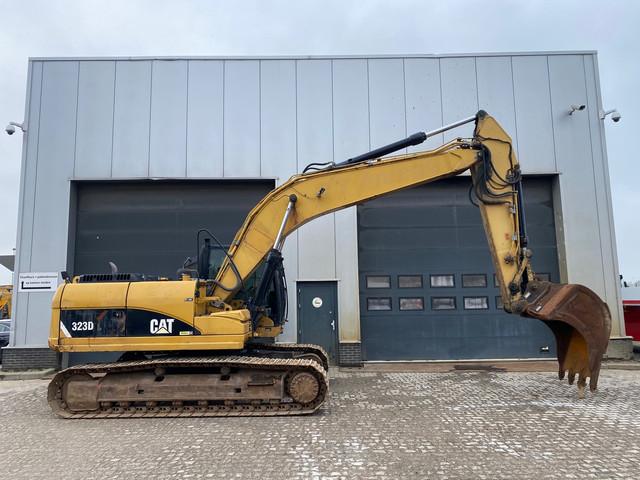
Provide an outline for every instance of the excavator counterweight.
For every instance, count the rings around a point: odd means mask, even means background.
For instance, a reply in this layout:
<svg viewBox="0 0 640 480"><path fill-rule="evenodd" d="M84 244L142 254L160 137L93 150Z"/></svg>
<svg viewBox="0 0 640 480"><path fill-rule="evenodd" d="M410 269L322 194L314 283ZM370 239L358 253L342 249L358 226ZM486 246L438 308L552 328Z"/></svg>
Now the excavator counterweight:
<svg viewBox="0 0 640 480"><path fill-rule="evenodd" d="M58 352L124 352L118 362L73 366L56 374L48 389L48 401L56 414L69 418L140 416L174 416L283 415L312 413L322 405L328 394L327 372L329 361L323 349L314 345L267 343L281 333L287 320L286 282L281 251L288 235L306 223L324 215L385 195L471 170L473 201L479 207L505 311L541 320L553 330L557 343L560 378L569 373L569 384L578 376L579 396L583 396L588 377L591 391L596 390L601 360L608 343L612 319L605 303L588 287L537 281L532 265L523 204L522 174L509 136L487 112L480 111L475 115L431 132L421 132L340 163L312 164L264 197L247 216L227 251L206 228L197 233L207 234L193 269L186 263L177 280L122 273L113 265L111 274L79 275L61 285L53 298L49 346ZM420 144L432 135L475 121L473 138L457 138L432 151L382 157L408 146Z"/></svg>

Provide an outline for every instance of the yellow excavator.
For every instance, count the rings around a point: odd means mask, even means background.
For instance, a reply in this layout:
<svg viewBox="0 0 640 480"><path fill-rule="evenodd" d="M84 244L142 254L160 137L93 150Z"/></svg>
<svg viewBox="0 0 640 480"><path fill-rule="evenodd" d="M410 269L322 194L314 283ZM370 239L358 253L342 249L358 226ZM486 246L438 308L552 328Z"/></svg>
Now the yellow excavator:
<svg viewBox="0 0 640 480"><path fill-rule="evenodd" d="M579 394L583 396L588 377L591 391L596 389L602 357L608 343L612 318L606 305L594 292L584 286L537 281L531 263L532 252L528 246L520 168L509 136L491 116L480 110L476 115L429 132L423 132L340 163L312 164L264 197L248 215L227 251L207 229L198 232L198 259L181 270L179 280L118 272L114 267L111 274L84 274L71 278L63 272L64 283L60 285L53 299L49 346L59 352L124 352L119 361L72 366L56 374L48 387L48 402L55 413L66 418L140 417L153 416L253 416L307 414L316 411L328 397L327 354L316 345L273 343L286 322L286 285L281 252L286 237L302 225L318 217L393 192L471 171L473 197L479 206L505 311L541 320L550 327L556 337L560 379L567 373L570 385L577 374ZM429 137L475 121L473 138L457 138L432 151L390 156L385 155L422 143Z"/></svg>
<svg viewBox="0 0 640 480"><path fill-rule="evenodd" d="M12 300L12 285L0 285L0 320L7 319L11 317Z"/></svg>

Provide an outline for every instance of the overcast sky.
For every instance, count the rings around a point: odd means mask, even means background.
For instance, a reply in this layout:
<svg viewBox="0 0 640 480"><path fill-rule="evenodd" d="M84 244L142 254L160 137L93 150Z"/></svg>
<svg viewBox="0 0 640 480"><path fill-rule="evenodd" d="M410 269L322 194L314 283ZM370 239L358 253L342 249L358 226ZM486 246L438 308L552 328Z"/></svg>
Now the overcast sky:
<svg viewBox="0 0 640 480"><path fill-rule="evenodd" d="M0 0L0 124L23 120L28 57L53 56L287 55L420 54L564 50L598 50L602 94L605 107L618 109L624 116L619 123L605 122L620 269L626 278L640 279L639 219L640 215L640 157L637 147L628 141L639 137L640 32L640 1L564 0L402 1L398 0L360 1L178 1ZM0 137L0 254L11 253L15 245L22 138L19 133L10 137L3 133ZM12 277L0 266L0 283L8 283Z"/></svg>

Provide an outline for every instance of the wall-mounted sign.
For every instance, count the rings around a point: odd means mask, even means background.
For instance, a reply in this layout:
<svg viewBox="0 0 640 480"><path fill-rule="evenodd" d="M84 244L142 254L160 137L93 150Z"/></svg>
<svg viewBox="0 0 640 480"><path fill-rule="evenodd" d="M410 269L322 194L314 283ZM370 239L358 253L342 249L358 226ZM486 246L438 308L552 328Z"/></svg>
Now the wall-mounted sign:
<svg viewBox="0 0 640 480"><path fill-rule="evenodd" d="M322 307L323 301L320 297L315 297L314 299L313 297L312 303L313 307L318 308Z"/></svg>
<svg viewBox="0 0 640 480"><path fill-rule="evenodd" d="M50 292L56 290L59 282L59 274L56 272L29 272L25 273L20 273L18 280L18 292Z"/></svg>

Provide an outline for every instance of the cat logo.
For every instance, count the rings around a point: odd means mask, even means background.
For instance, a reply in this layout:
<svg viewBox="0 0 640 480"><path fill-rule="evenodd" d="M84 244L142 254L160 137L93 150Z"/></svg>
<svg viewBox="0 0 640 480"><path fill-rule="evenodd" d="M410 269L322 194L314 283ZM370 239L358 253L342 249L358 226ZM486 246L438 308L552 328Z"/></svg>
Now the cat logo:
<svg viewBox="0 0 640 480"><path fill-rule="evenodd" d="M165 335L172 334L172 328L174 319L170 318L165 319L152 319L150 322L150 333L156 335Z"/></svg>

